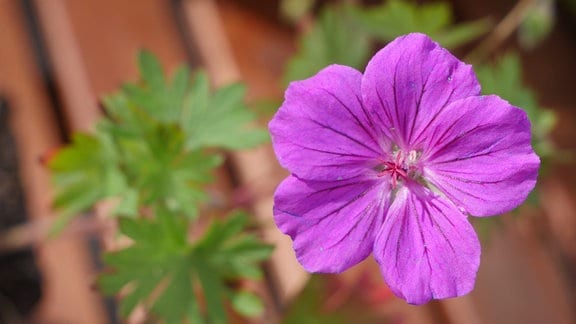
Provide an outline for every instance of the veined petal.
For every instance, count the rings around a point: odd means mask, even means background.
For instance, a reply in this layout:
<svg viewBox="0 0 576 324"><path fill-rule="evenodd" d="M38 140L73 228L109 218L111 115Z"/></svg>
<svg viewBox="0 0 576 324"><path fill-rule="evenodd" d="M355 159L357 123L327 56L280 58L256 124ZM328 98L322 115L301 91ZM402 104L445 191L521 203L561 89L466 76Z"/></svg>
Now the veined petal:
<svg viewBox="0 0 576 324"><path fill-rule="evenodd" d="M339 180L353 177L365 171L368 162L381 155L379 140L375 135L370 118L365 113L360 96L361 73L349 67L337 65L331 65L309 79L291 83L287 89L284 102L269 124L273 146L281 165L300 178L312 180Z"/></svg>
<svg viewBox="0 0 576 324"><path fill-rule="evenodd" d="M474 216L489 216L506 212L516 207L523 202L536 183L538 170L540 164L539 159L532 149L531 142L530 124L525 112L496 96L469 97L452 103L431 127L427 132L429 149L423 153L424 177L458 205Z"/></svg>
<svg viewBox="0 0 576 324"><path fill-rule="evenodd" d="M403 186L397 193L375 242L374 251L375 258L380 265L384 279L394 293L412 304L422 304L431 300L465 295L472 290L479 265L481 248L477 237L466 217L453 204L423 188L415 188L418 192Z"/></svg>
<svg viewBox="0 0 576 324"><path fill-rule="evenodd" d="M363 260L371 253L376 232L381 225L387 205L390 192L388 187L380 181L352 179L335 182L320 182L306 181L290 176L282 182L276 191L274 205L274 218L277 225L282 232L291 236L296 254L299 261L308 272L338 273L345 270Z"/></svg>
<svg viewBox="0 0 576 324"><path fill-rule="evenodd" d="M436 119L445 107L453 101L480 94L480 87L470 66L460 61L446 50L423 34L414 33L395 39L373 57L368 64L362 82L361 90L364 103L369 110L372 116L384 133L403 149L416 149L423 133L431 122Z"/></svg>

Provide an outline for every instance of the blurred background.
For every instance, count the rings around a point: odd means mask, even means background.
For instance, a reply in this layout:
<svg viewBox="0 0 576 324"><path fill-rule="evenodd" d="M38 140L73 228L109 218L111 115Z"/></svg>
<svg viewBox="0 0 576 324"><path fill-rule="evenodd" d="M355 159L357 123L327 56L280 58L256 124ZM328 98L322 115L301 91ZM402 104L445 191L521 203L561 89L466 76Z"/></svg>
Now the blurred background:
<svg viewBox="0 0 576 324"><path fill-rule="evenodd" d="M101 297L94 280L101 269L100 251L114 248L106 239L114 229L99 220L106 211L97 210L75 223L56 239L47 239L47 232L55 215L51 207L53 195L45 163L54 149L70 141L73 131L90 131L102 112L97 98L118 88L123 82L136 79L135 53L142 48L154 52L168 71L183 62L207 71L214 86L240 80L248 84L248 101L264 126L280 103L288 80L308 77L328 63L355 65L361 70L373 52L398 34L413 31L425 32L452 49L457 56L477 66L483 87L527 109L532 118L536 145L544 162L536 192L528 203L508 215L475 223L482 239L482 261L475 289L470 295L416 307L394 297L381 278L377 265L370 259L341 275L309 275L296 263L289 239L280 233L271 222L272 193L277 184L288 174L278 166L269 145L227 156L227 163L219 169L217 189L230 201L249 207L261 225L261 235L276 249L264 268L266 275L260 286L267 310L260 318L244 319L232 315L230 322L248 323L576 323L576 157L573 152L576 147L576 3L571 0L519 0L447 0L439 10L438 1L185 0L0 0L0 239L0 323L121 323L115 299ZM133 316L128 322L147 322L145 315ZM411 10L437 4L424 14Z"/></svg>

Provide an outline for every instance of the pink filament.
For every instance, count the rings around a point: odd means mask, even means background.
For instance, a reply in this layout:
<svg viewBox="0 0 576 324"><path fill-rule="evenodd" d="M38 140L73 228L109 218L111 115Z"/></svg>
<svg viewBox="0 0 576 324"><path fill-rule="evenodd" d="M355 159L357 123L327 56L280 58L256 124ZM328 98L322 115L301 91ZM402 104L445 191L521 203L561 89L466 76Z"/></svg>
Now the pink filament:
<svg viewBox="0 0 576 324"><path fill-rule="evenodd" d="M406 179L408 175L405 169L401 165L401 161L397 158L397 162L391 162L380 159L379 160L383 165L386 168L377 174L378 177L382 177L386 175L390 175L392 180L392 187L395 188L397 184L397 181L399 177Z"/></svg>

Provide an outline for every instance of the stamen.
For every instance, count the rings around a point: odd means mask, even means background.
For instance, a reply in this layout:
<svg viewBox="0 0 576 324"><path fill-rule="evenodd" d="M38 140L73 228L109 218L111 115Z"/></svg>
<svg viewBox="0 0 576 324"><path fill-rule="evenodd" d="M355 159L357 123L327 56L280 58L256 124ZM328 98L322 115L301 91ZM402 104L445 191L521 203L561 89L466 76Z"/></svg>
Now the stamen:
<svg viewBox="0 0 576 324"><path fill-rule="evenodd" d="M392 187L396 188L398 182L398 178L405 179L409 176L407 172L401 165L401 160L397 155L396 162L386 161L382 159L377 159L382 163L383 169L378 172L377 176L382 177L387 175L391 175Z"/></svg>

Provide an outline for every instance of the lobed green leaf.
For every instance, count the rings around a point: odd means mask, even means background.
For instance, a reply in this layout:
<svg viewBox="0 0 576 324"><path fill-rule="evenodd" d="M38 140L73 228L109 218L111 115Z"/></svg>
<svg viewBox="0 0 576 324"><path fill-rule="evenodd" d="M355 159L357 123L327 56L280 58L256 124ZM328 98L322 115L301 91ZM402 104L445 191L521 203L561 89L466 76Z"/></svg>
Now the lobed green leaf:
<svg viewBox="0 0 576 324"><path fill-rule="evenodd" d="M181 125L187 135L186 148L193 149L204 147L218 147L230 149L239 149L253 147L269 139L266 131L255 128L253 124L257 116L247 108L243 101L246 90L245 86L238 83L225 86L211 94L209 90L208 78L202 73L197 73L192 84L193 91L185 100L181 121Z"/></svg>
<svg viewBox="0 0 576 324"><path fill-rule="evenodd" d="M219 323L226 323L224 300L227 296L238 296L227 284L231 280L249 277L256 277L254 273L260 273L258 264L269 256L272 248L259 242L255 237L243 233L246 225L246 214L237 213L226 219L214 222L206 232L204 236L194 243L187 238L186 222L173 217L168 209L161 209L153 220L125 218L120 218L120 231L134 240L134 244L125 249L105 255L104 260L110 270L99 278L99 284L103 292L109 294L124 293L120 307L122 315L127 317L139 303L147 308L157 317L167 322L179 323L186 319L192 320L202 318L202 322ZM257 314L258 302L256 296L243 296L241 301L232 302L240 304L240 313L248 315ZM205 308L199 307L196 292L202 292Z"/></svg>
<svg viewBox="0 0 576 324"><path fill-rule="evenodd" d="M63 227L73 216L90 208L98 201L108 197L116 195L127 189L127 180L124 174L120 171L116 162L117 156L113 148L109 145L107 137L103 134L90 135L84 134L77 134L73 136L72 144L59 150L55 156L47 163L52 175L52 181L56 188L56 193L53 206L61 211L62 218L58 224L59 228Z"/></svg>

